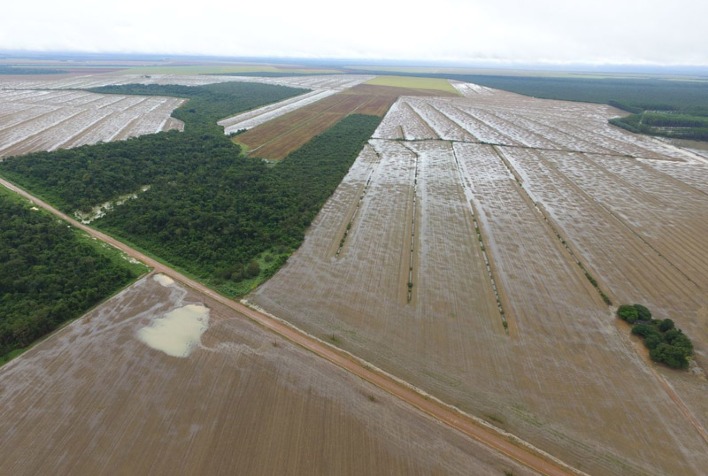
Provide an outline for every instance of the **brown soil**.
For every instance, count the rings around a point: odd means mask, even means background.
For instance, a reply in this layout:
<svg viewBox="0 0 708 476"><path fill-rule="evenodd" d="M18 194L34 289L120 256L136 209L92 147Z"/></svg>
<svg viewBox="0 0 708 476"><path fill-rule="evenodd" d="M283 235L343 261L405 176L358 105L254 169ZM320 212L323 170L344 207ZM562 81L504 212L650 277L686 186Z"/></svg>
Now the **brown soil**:
<svg viewBox="0 0 708 476"><path fill-rule="evenodd" d="M534 474L513 461L426 417L376 387L327 363L305 350L261 328L217 302L175 284L164 286L149 276L0 370L0 431L9 438L0 448L3 470L10 474L379 474L515 474ZM210 311L209 328L188 358L171 357L142 343L135 335L153 320L189 303L206 304Z"/></svg>
<svg viewBox="0 0 708 476"><path fill-rule="evenodd" d="M250 156L274 160L280 160L299 148L317 134L321 133L347 115L354 113L383 116L394 102L402 95L419 96L443 95L438 91L360 84L335 95L331 96L262 124L236 137L237 142L248 147Z"/></svg>
<svg viewBox="0 0 708 476"><path fill-rule="evenodd" d="M706 381L696 377L657 374L635 351L626 332L617 331L613 315L576 261L583 265L615 303L644 302L660 317L671 317L694 339L699 365L706 366L706 255L699 237L706 236L708 197L696 177L706 175L706 165L688 153L651 139L634 136L607 126L608 110L602 106L535 100L501 92L469 99L402 98L390 110L369 146L366 150L314 222L303 245L279 273L249 298L270 312L336 344L456 406L504 427L574 466L598 474L700 474L707 464L708 447L704 438ZM472 218L477 221L509 329L505 334ZM400 302L401 273L414 263L413 301ZM420 224L410 261L411 197L416 196ZM351 221L344 248L337 258L330 253Z"/></svg>

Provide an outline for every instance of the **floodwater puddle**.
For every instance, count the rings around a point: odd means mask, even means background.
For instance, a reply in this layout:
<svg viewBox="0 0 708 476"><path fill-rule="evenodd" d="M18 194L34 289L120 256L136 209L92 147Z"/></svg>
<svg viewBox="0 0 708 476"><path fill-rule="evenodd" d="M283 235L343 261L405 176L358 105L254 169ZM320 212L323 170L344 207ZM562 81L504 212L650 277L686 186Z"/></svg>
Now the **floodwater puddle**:
<svg viewBox="0 0 708 476"><path fill-rule="evenodd" d="M200 304L191 304L175 309L160 318L153 319L150 325L142 328L136 333L138 339L153 349L161 351L170 356L177 357L188 357L194 348L200 344L202 334L207 330L209 323L209 308Z"/></svg>
<svg viewBox="0 0 708 476"><path fill-rule="evenodd" d="M155 281L156 281L160 284L165 287L168 287L174 284L174 280L171 278L163 274L156 274L154 277Z"/></svg>

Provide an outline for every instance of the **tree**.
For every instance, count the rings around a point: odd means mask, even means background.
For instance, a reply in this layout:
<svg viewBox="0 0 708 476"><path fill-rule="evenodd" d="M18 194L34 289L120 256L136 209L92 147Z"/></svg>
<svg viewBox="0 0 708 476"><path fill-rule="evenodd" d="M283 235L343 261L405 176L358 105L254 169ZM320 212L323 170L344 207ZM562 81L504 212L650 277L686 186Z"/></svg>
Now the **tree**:
<svg viewBox="0 0 708 476"><path fill-rule="evenodd" d="M624 305L619 306L617 314L621 319L627 321L628 323L633 324L638 320L639 314L635 306L633 305L624 304Z"/></svg>
<svg viewBox="0 0 708 476"><path fill-rule="evenodd" d="M633 306L636 310L638 314L638 318L639 320L648 321L652 318L652 314L648 308L640 304L634 304L634 306Z"/></svg>
<svg viewBox="0 0 708 476"><path fill-rule="evenodd" d="M659 333L655 327L649 324L644 323L640 323L632 326L632 334L645 338L655 335L661 337Z"/></svg>
<svg viewBox="0 0 708 476"><path fill-rule="evenodd" d="M654 349L650 351L650 357L655 361L663 363L672 368L679 368L684 369L688 367L687 356L683 350L669 344L663 343L660 344Z"/></svg>
<svg viewBox="0 0 708 476"><path fill-rule="evenodd" d="M260 273L260 267L259 263L255 260L251 260L246 269L246 273L247 277L252 278L257 277Z"/></svg>

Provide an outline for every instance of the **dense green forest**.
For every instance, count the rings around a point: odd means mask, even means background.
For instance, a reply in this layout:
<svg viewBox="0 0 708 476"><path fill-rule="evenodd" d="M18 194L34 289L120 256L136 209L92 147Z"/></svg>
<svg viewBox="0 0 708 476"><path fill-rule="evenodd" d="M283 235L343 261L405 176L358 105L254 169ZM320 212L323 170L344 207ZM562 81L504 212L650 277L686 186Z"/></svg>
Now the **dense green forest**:
<svg viewBox="0 0 708 476"><path fill-rule="evenodd" d="M132 265L112 249L106 249L80 232L70 228L66 224L41 211L31 208L30 204L4 189L0 189L0 296L0 363L4 363L14 353L55 329L68 320L78 317L90 308L126 285L147 269L138 265Z"/></svg>
<svg viewBox="0 0 708 476"><path fill-rule="evenodd" d="M149 189L93 224L162 259L230 295L244 294L275 272L301 243L306 229L326 200L333 192L380 121L380 117L355 115L349 116L273 167L262 160L242 157L239 150L215 123L218 119L253 107L254 90L260 90L261 104L269 97L280 101L284 91L292 95L303 91L273 86L242 83L224 83L200 87L166 86L128 86L101 88L101 92L110 92L189 96L191 100L172 115L185 121L185 132L160 133L119 142L12 158L0 163L0 173L55 203L67 212L84 209L150 185Z"/></svg>
<svg viewBox="0 0 708 476"><path fill-rule="evenodd" d="M708 112L692 113L680 109L667 111L653 110L644 111L639 108L622 107L622 109L633 111L639 109L639 111L627 116L610 119L610 123L635 133L640 133L673 138L708 141Z"/></svg>

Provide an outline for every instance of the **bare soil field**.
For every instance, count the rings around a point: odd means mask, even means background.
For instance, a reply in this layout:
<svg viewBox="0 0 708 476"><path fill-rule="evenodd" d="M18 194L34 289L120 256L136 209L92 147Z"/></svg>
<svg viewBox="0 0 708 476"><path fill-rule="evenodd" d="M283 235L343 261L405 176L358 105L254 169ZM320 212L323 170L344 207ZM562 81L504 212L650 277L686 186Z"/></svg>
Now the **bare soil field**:
<svg viewBox="0 0 708 476"><path fill-rule="evenodd" d="M16 76L0 77L0 157L40 151L47 151L121 139L166 130L183 128L183 124L170 116L171 112L185 101L179 98L102 95L76 90L104 86L136 83L149 84L175 84L193 86L232 81L256 82L314 89L312 93L285 102L221 121L226 133L241 129L247 129L368 80L372 76L332 75L274 78L164 74L144 75L106 72L102 74L81 74L34 76ZM392 101L382 101L379 96L358 102L370 104L366 113L378 113L383 115ZM283 137L280 145L273 146L276 150L293 144L296 149L301 143L297 133L294 137ZM318 133L329 127L336 116L332 115L317 125L310 124ZM347 97L348 103L357 102L353 97ZM335 109L334 114L342 113Z"/></svg>
<svg viewBox="0 0 708 476"><path fill-rule="evenodd" d="M170 117L171 112L184 102L179 98L103 95L79 91L41 90L0 90L0 157L40 151L49 151L61 148L70 148L102 141L106 142L171 129L180 129L183 125Z"/></svg>
<svg viewBox="0 0 708 476"><path fill-rule="evenodd" d="M279 159L350 112L387 115L311 228L304 243L282 270L247 299L270 312L457 407L514 434L589 474L702 474L708 465L708 380L708 249L704 244L708 223L708 161L696 152L610 126L606 121L621 112L607 106L534 99L465 83L451 83L461 96L436 97L442 92L358 84L372 77L328 76L273 78L164 75L106 75L0 80L0 155L61 147L128 137L143 124L136 112L162 98L93 95L66 89L135 82L189 84L240 80L309 87L314 93L221 121L228 130L251 129L237 138L257 137L251 148ZM14 443L0 447L0 458L16 474L159 473L245 473L456 474L523 473L521 469L401 406L381 392L245 322L220 305L170 283L149 279L141 282L0 370L0 428ZM586 276L586 271L615 304L641 302L658 318L671 318L692 338L697 352L691 373L657 367ZM181 346L162 347L153 329L190 329ZM128 122L108 139L102 139L119 113L100 115L116 107ZM169 116L169 103L151 104L156 115ZM33 133L23 138L20 131L31 124Z"/></svg>
<svg viewBox="0 0 708 476"><path fill-rule="evenodd" d="M0 428L6 439L0 450L4 472L20 475L47 474L397 474L533 474L523 467L407 407L389 395L296 346L273 335L220 304L184 288L162 275L150 275L0 369Z"/></svg>
<svg viewBox="0 0 708 476"><path fill-rule="evenodd" d="M616 111L606 106L540 100L458 83L462 98L401 97L393 106L347 176L315 220L304 243L280 272L251 295L248 300L420 387L439 398L512 432L589 474L701 474L708 463L706 396L708 384L700 373L674 372L654 366L585 275L585 269L616 305L626 302L646 303L658 318L671 318L695 341L697 365L708 369L707 249L701 242L708 219L708 198L699 177L708 177L708 164L691 152L654 139L633 135L606 124Z"/></svg>
<svg viewBox="0 0 708 476"><path fill-rule="evenodd" d="M322 91L314 91L273 104L268 105L227 118L221 120L217 123L224 127L225 134L229 134L238 131L250 129L268 121L322 99L337 92L329 89Z"/></svg>
<svg viewBox="0 0 708 476"><path fill-rule="evenodd" d="M305 88L316 90L344 90L366 81L374 77L369 75L326 75L279 77L235 76L223 75L156 74L138 74L127 72L108 72L99 74L81 74L59 75L29 76L0 76L0 90L5 89L86 89L110 85L117 85L138 83L143 84L173 84L191 86L197 86L216 83L237 81L246 82L255 82Z"/></svg>

